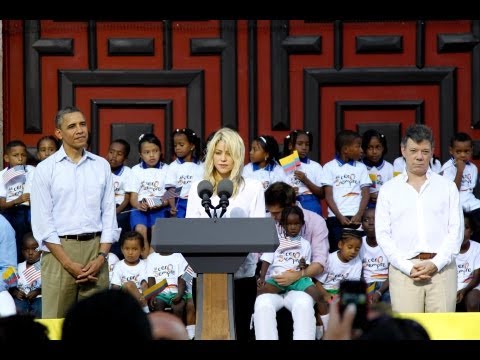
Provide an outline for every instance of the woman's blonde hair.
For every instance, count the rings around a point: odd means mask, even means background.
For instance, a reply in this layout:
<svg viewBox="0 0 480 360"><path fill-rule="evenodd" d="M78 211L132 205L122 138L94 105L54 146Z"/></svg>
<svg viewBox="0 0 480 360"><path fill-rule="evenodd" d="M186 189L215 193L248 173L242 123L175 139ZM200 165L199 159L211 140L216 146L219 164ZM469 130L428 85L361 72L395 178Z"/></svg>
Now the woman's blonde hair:
<svg viewBox="0 0 480 360"><path fill-rule="evenodd" d="M233 160L233 168L230 174L229 178L234 184L232 197L238 193L239 186L243 183L242 173L244 165L245 152L245 148L243 140L239 134L236 131L229 128L222 128L218 130L210 141L207 146L207 152L205 158L205 167L204 178L209 181L214 185L214 191L216 192L218 181L217 172L215 168L213 159L216 146L222 140L225 144L226 151L228 151Z"/></svg>

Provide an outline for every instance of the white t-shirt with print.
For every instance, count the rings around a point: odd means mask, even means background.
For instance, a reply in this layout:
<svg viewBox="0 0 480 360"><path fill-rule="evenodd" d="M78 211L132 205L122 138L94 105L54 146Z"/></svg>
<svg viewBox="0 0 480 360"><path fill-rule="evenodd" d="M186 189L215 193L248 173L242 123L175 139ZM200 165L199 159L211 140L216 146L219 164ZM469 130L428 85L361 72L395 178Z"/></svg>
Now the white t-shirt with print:
<svg viewBox="0 0 480 360"><path fill-rule="evenodd" d="M475 270L480 268L480 244L474 241L470 240L470 246L466 253L459 253L456 258L457 272L457 291L462 289L466 287L473 278L473 273ZM475 289L480 289L480 283Z"/></svg>
<svg viewBox="0 0 480 360"><path fill-rule="evenodd" d="M18 269L17 267L18 272L17 287L18 289L26 294L30 293L33 290L41 288L42 283L41 281L41 277L31 283L28 283L25 277L24 272L27 268L26 265L27 265L26 261L23 262L18 264ZM42 296L41 294L36 297L38 298Z"/></svg>
<svg viewBox="0 0 480 360"><path fill-rule="evenodd" d="M303 257L308 265L310 264L311 256L311 246L309 242L303 238L301 238L299 247L282 250L277 249L275 252L263 253L259 260L268 262L270 265L266 274L265 279L267 279L280 274L286 271L297 271L298 269L300 259Z"/></svg>
<svg viewBox="0 0 480 360"><path fill-rule="evenodd" d="M118 206L124 201L126 190L127 185L130 180L132 176L132 172L131 168L127 166L123 166L119 174L118 175L112 172L112 176L114 187L115 201Z"/></svg>
<svg viewBox="0 0 480 360"><path fill-rule="evenodd" d="M480 208L480 199L476 198L473 192L476 184L477 184L478 170L475 164L469 162L465 167L462 176L459 192L460 198L460 202L465 212L469 212L474 210ZM441 174L445 177L453 181L455 180L457 169L455 165L454 159L450 159L441 167Z"/></svg>
<svg viewBox="0 0 480 360"><path fill-rule="evenodd" d="M165 293L178 293L178 277L183 275L188 264L187 262L181 253L173 253L169 255L161 255L158 253L153 253L148 256L147 276L155 278L155 283L157 283L164 279L167 279L167 287L162 291Z"/></svg>
<svg viewBox="0 0 480 360"><path fill-rule="evenodd" d="M324 165L323 170L323 176L322 184L332 186L333 199L340 213L345 216L353 216L358 212L360 205L362 188L371 186L371 181L366 166L362 163L358 161L354 161L350 163L340 163L337 159L333 159ZM332 210L328 207L328 217L334 217L335 215Z"/></svg>
<svg viewBox="0 0 480 360"><path fill-rule="evenodd" d="M126 282L130 281L134 282L136 286L139 291L143 291L141 284L144 281L148 282L146 262L142 259L139 259L139 263L133 266L130 266L125 263L125 260L122 260L115 264L112 277L111 284L112 285L122 286Z"/></svg>
<svg viewBox="0 0 480 360"><path fill-rule="evenodd" d="M183 199L187 199L192 182L202 180L204 171L204 163L186 162L182 162L178 159L169 164L168 171L167 170L165 182L165 187L170 187L181 188L179 197Z"/></svg>
<svg viewBox="0 0 480 360"><path fill-rule="evenodd" d="M0 197L6 198L6 202L12 201L16 199L24 193L30 193L31 186L31 182L34 175L35 167L29 165L25 165L26 174L15 178L5 184L3 176L10 168L6 168L0 171ZM24 205L30 205L28 201L21 204Z"/></svg>
<svg viewBox="0 0 480 360"><path fill-rule="evenodd" d="M160 168L143 168L142 163L135 165L132 169L132 175L129 182L126 186L126 192L133 192L138 194L138 201L151 197L161 197L165 192L165 180L169 165L161 163Z"/></svg>
<svg viewBox="0 0 480 360"><path fill-rule="evenodd" d="M296 170L304 172L307 178L316 185L320 187L322 186L322 182L323 172L322 166L317 162L313 160L308 159L306 163L302 162L300 164L296 169ZM303 195L312 194L309 188L300 180L296 178L293 171L286 174L286 180L285 182L295 188L298 188L298 195Z"/></svg>
<svg viewBox="0 0 480 360"><path fill-rule="evenodd" d="M256 169L252 163L247 163L249 164L245 165L242 173L242 176L246 178L252 178L258 180L262 183L264 191L273 183L278 182L286 182L286 175L283 169L280 165L276 164L272 167L271 165L261 169L260 168Z"/></svg>
<svg viewBox="0 0 480 360"><path fill-rule="evenodd" d="M343 262L339 259L338 254L339 251L335 251L337 252L330 253L327 262L326 268L322 274L316 276L317 280L319 280L325 290L338 290L340 286L340 282L344 280L360 280L361 276L362 268L362 263L360 257L358 256L346 263Z"/></svg>
<svg viewBox="0 0 480 360"><path fill-rule="evenodd" d="M360 249L359 256L362 262L363 271L362 276L368 284L369 283L379 281L384 281L388 279L388 271L389 263L387 258L380 247L381 246L372 247L368 244L366 240L367 236L364 236L362 240L363 243Z"/></svg>
<svg viewBox="0 0 480 360"><path fill-rule="evenodd" d="M384 160L378 167L374 166L370 167L366 165L370 179L371 179L372 183L370 187L370 193L374 193L378 192L383 184L389 180L393 178L393 165L387 161Z"/></svg>
<svg viewBox="0 0 480 360"><path fill-rule="evenodd" d="M108 255L108 261L109 275L109 279L110 285L112 280L113 275L113 271L116 264L117 263L120 261L118 257L115 253L110 252Z"/></svg>

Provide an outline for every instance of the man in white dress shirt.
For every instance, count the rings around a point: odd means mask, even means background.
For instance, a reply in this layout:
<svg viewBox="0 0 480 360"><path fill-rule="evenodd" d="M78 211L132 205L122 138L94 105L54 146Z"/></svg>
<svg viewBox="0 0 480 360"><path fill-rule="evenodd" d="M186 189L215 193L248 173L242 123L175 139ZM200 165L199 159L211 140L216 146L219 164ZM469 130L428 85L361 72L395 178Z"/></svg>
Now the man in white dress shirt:
<svg viewBox="0 0 480 360"><path fill-rule="evenodd" d="M386 183L380 190L377 202L375 228L378 243L390 262L389 276L392 307L394 312L454 312L456 301L456 277L455 258L459 251L463 237L463 216L456 185L451 181L433 172L428 166L432 156L434 143L431 129L423 125L416 124L409 127L401 143L401 152L406 161L406 166L404 172Z"/></svg>
<svg viewBox="0 0 480 360"><path fill-rule="evenodd" d="M34 236L43 251L41 263L42 277L42 318L63 318L72 304L100 290L108 288L109 278L107 258L112 242L117 241L120 233L116 218L116 209L111 169L106 160L85 150L87 145L88 133L86 119L80 110L74 107L66 107L58 112L55 119L55 135L64 142L62 147L54 154L40 163L37 167L33 180L31 194L32 228Z"/></svg>

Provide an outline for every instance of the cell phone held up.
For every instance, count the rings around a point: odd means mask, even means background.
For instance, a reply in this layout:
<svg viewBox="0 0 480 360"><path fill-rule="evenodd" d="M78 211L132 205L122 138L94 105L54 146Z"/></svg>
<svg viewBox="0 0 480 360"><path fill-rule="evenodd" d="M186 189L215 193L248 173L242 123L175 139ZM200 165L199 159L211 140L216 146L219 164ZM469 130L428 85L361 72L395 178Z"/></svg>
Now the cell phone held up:
<svg viewBox="0 0 480 360"><path fill-rule="evenodd" d="M363 280L345 280L340 283L339 297L340 295L340 312L342 315L348 305L348 304L352 303L356 305L356 313L353 324L352 329L365 329L367 325L367 283Z"/></svg>

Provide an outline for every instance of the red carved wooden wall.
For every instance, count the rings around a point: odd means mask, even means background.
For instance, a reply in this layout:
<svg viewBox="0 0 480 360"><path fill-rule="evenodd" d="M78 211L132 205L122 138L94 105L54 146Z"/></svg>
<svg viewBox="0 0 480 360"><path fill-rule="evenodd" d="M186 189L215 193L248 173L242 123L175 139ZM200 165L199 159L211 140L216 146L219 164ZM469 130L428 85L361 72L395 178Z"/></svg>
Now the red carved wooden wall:
<svg viewBox="0 0 480 360"><path fill-rule="evenodd" d="M168 159L171 154L169 134L175 128L191 127L203 137L221 126L232 126L238 129L248 146L252 137L258 134L273 134L281 144L285 135L293 129L302 128L313 132L315 141L311 156L323 164L334 156L333 140L336 132L345 127L362 132L370 127L378 128L388 136L390 152L387 158L391 160L399 154L399 139L407 125L414 122L425 123L433 128L436 141L436 154L444 160L448 157L448 140L455 131L465 131L478 140L480 124L480 20L379 21L375 22L334 21L312 22L297 20L239 20L124 22L85 21L69 22L26 20L9 20L3 22L4 62L4 142L19 138L33 148L40 137L53 133L55 114L59 107L74 104L86 113L92 133L92 150L105 156L111 137L125 137L133 146L131 162L137 161L136 140L141 132L154 131L162 141ZM480 143L475 141L475 157L479 155Z"/></svg>

